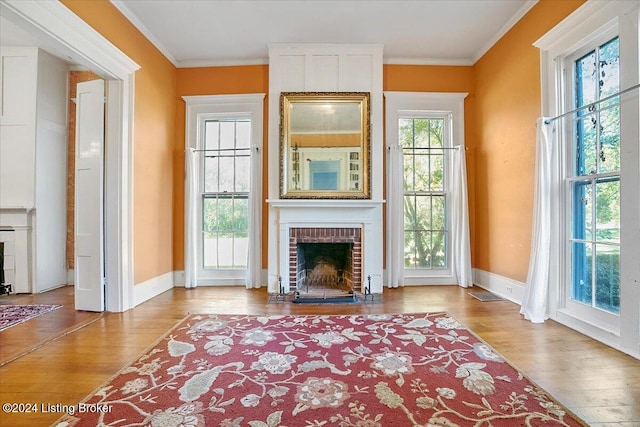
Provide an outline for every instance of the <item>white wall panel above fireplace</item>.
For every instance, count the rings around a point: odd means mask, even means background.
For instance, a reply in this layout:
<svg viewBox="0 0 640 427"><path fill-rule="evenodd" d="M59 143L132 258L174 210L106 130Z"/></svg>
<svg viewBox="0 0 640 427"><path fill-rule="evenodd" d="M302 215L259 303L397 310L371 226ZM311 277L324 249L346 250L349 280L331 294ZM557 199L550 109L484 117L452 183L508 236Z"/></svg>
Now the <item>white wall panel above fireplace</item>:
<svg viewBox="0 0 640 427"><path fill-rule="evenodd" d="M383 261L383 174L383 108L382 87L383 45L279 44L269 46L269 123L268 156L269 181L268 186L269 221L268 258L268 287L270 292L278 292L279 279L288 290L289 262L289 235L291 228L360 228L362 232L362 278L366 283L371 276L371 292L382 293ZM367 200L319 199L280 199L280 92L370 92L370 142L371 198Z"/></svg>

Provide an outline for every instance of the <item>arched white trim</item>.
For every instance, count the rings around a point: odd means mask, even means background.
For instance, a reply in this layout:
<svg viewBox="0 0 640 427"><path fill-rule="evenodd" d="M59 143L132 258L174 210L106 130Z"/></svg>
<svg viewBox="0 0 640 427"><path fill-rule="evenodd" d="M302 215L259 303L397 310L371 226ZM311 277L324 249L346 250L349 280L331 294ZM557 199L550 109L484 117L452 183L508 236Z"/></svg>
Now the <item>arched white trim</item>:
<svg viewBox="0 0 640 427"><path fill-rule="evenodd" d="M58 1L3 0L0 4L3 15L56 49L57 52L67 56L67 60L81 64L108 80L105 181L106 185L105 197L111 202L105 205L105 253L107 288L106 310L117 312L126 311L134 306L133 291L133 232L132 228L133 208L133 153L132 149L134 89L134 74L140 67L90 26Z"/></svg>

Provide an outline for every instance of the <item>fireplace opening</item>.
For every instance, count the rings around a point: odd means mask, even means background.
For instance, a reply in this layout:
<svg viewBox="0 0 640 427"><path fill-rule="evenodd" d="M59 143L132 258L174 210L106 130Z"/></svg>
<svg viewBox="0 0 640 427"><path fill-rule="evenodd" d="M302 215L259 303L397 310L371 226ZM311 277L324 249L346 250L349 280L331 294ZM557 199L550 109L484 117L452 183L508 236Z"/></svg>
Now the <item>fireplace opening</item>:
<svg viewBox="0 0 640 427"><path fill-rule="evenodd" d="M298 270L298 291L310 293L326 292L330 291L348 293L353 293L353 243L298 243L297 248Z"/></svg>
<svg viewBox="0 0 640 427"><path fill-rule="evenodd" d="M291 228L290 233L290 288L295 291L296 296L302 298L307 296L311 298L324 297L354 296L361 291L362 249L360 228Z"/></svg>

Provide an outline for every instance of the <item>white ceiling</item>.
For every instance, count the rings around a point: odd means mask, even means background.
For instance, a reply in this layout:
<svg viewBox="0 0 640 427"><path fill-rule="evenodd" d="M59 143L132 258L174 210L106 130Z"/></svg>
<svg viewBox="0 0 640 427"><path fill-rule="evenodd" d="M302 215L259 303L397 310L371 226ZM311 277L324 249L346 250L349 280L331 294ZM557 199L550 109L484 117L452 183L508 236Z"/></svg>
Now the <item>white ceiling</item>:
<svg viewBox="0 0 640 427"><path fill-rule="evenodd" d="M292 43L382 44L385 63L472 65L539 0L110 0L176 67L259 64L266 64L268 60L268 48L269 44ZM38 46L71 63L75 62L68 52L47 42L46 37L36 34L25 24L9 22L3 15L0 19L0 45Z"/></svg>
<svg viewBox="0 0 640 427"><path fill-rule="evenodd" d="M385 63L471 65L484 53L535 4L536 0L263 0L110 0L176 67L255 64L268 62L268 44L295 43L383 44Z"/></svg>

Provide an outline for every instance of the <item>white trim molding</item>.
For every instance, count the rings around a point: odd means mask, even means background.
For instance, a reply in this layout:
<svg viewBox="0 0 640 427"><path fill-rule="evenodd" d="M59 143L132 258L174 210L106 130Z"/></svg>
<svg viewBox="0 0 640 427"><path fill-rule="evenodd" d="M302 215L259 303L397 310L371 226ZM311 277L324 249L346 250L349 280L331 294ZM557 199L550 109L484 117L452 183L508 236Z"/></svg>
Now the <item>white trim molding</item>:
<svg viewBox="0 0 640 427"><path fill-rule="evenodd" d="M638 121L640 106L638 91L621 96L620 123L621 146L620 161L620 224L621 234L619 282L620 286L620 309L618 319L614 313L605 321L601 311L585 306L586 310L569 299L570 265L566 240L570 220L567 214L569 202L564 182L569 175L566 171L568 167L566 148L569 141L562 141L554 165L554 178L557 189L551 197L552 222L551 261L549 275L549 317L592 338L635 357L640 356L640 285L640 264L636 263L640 256L640 194L637 189L640 185L640 148L637 143L640 138L640 127ZM540 50L542 110L540 115L547 117L556 116L571 108L564 106L566 87L571 85L563 66L581 48L596 44L608 34L618 35L620 43L620 91L638 84L640 64L639 52L640 0L617 0L605 1L589 0L533 44Z"/></svg>

